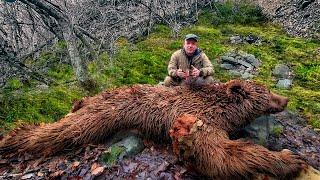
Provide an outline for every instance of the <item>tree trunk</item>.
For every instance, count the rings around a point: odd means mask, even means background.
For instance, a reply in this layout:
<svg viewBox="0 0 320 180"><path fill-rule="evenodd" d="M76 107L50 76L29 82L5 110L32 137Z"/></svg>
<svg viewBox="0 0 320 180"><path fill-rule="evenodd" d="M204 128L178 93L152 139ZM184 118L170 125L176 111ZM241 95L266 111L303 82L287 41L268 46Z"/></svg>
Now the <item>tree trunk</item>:
<svg viewBox="0 0 320 180"><path fill-rule="evenodd" d="M70 61L73 67L77 79L81 85L85 85L89 83L87 82L90 81L87 68L86 63L80 56L80 54L77 48L77 38L74 32L73 28L74 27L69 24L62 23L63 35L64 38L67 44L68 51L70 59Z"/></svg>

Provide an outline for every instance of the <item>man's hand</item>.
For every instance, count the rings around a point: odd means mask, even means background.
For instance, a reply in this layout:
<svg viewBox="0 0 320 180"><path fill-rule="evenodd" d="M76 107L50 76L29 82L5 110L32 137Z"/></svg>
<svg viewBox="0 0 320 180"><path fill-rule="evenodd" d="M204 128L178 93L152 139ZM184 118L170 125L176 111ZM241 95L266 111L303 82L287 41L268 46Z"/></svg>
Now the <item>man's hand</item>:
<svg viewBox="0 0 320 180"><path fill-rule="evenodd" d="M199 70L192 65L191 66L192 70L191 75L194 79L195 78L199 77L200 73L200 70Z"/></svg>
<svg viewBox="0 0 320 180"><path fill-rule="evenodd" d="M178 69L176 74L177 74L178 77L186 79L187 77L188 79L189 73L186 73L181 70L183 69Z"/></svg>

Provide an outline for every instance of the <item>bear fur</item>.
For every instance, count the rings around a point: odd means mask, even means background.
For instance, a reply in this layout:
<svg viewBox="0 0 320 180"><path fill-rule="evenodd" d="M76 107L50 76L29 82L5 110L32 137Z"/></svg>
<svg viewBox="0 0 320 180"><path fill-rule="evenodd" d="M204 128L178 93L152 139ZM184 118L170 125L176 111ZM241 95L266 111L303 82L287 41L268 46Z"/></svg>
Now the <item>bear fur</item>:
<svg viewBox="0 0 320 180"><path fill-rule="evenodd" d="M144 85L135 85L131 87L123 87L103 92L93 97L87 97L75 103L70 113L59 121L51 124L21 127L8 134L0 143L0 153L8 157L25 153L48 156L58 152L85 144L102 142L111 135L121 130L137 129L146 137L159 141L172 142L174 153L187 162L194 166L197 171L212 178L227 179L234 177L250 178L256 174L261 173L280 178L290 177L301 170L305 164L299 157L288 151L274 152L255 144L238 140L230 140L228 136L248 124L258 116L282 111L288 102L287 98L271 93L263 86L251 81L234 80L229 82L209 85L184 87L171 87Z"/></svg>

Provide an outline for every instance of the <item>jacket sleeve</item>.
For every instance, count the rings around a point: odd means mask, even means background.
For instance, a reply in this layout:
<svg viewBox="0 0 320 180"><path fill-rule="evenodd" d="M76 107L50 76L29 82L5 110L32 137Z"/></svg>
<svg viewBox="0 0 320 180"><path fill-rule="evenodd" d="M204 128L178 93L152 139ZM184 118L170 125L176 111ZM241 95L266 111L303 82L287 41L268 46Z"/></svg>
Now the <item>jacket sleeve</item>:
<svg viewBox="0 0 320 180"><path fill-rule="evenodd" d="M208 57L203 53L202 56L203 62L203 66L200 70L200 76L203 76L204 77L213 75L214 72L212 63L210 61Z"/></svg>
<svg viewBox="0 0 320 180"><path fill-rule="evenodd" d="M176 70L177 72L178 66L178 59L176 55L176 53L173 53L169 62L168 68L168 72L169 76L173 77L177 77Z"/></svg>

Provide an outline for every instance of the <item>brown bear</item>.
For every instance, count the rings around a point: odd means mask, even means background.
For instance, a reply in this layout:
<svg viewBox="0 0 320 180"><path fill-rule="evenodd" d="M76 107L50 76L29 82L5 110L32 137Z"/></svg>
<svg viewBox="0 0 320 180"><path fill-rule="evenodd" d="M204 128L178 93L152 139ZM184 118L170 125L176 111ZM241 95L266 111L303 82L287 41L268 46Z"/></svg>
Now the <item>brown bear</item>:
<svg viewBox="0 0 320 180"><path fill-rule="evenodd" d="M0 153L6 156L20 155L25 153L43 155L50 155L68 148L68 149L89 143L100 143L115 132L126 129L138 129L144 136L169 143L172 139L174 151L179 157L189 162L199 172L212 178L227 179L234 177L249 178L258 173L262 173L279 178L289 177L304 168L304 162L297 156L288 151L272 152L261 146L238 140L230 140L229 135L235 132L249 123L256 117L263 114L274 113L282 111L288 102L287 98L271 93L263 86L251 81L234 80L226 83L199 86L171 87L144 85L135 85L131 87L124 87L103 92L93 97L87 97L76 103L69 114L56 123L44 125L22 127L13 131L0 142Z"/></svg>

